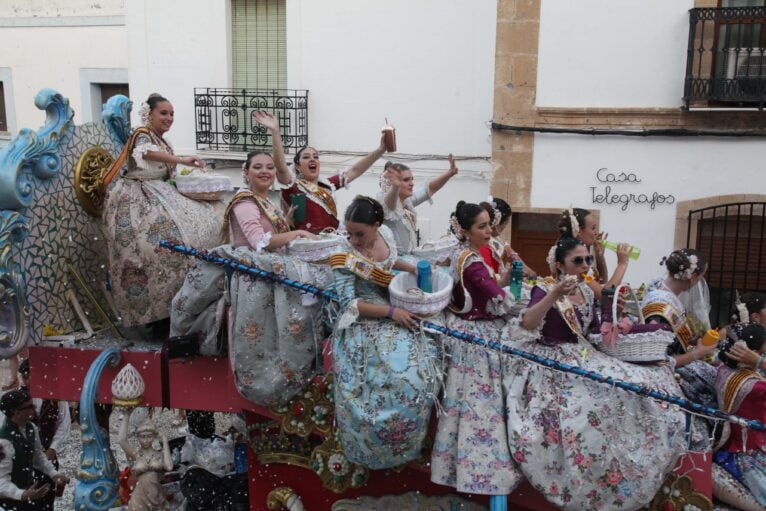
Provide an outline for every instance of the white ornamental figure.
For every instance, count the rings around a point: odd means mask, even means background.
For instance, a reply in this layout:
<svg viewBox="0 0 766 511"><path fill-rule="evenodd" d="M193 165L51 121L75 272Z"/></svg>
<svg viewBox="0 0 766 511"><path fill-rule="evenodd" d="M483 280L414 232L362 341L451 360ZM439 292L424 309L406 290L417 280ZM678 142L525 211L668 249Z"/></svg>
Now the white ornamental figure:
<svg viewBox="0 0 766 511"><path fill-rule="evenodd" d="M112 383L111 387L113 404L117 406L130 407L136 407L142 402L145 389L145 384L140 374L132 364L129 363L118 372Z"/></svg>

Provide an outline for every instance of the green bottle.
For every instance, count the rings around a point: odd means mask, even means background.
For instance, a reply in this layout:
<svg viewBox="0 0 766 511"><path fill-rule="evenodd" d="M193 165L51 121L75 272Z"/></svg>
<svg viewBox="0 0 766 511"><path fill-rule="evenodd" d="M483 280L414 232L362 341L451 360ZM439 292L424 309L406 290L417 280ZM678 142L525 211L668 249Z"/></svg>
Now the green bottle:
<svg viewBox="0 0 766 511"><path fill-rule="evenodd" d="M523 276L523 263L520 261L513 261L512 266L509 289L513 295L516 300L520 299L521 295Z"/></svg>
<svg viewBox="0 0 766 511"><path fill-rule="evenodd" d="M618 244L614 242L606 240L599 240L598 242L605 248L609 249L617 253ZM629 258L633 260L638 260L642 251L636 247L632 247L629 253Z"/></svg>

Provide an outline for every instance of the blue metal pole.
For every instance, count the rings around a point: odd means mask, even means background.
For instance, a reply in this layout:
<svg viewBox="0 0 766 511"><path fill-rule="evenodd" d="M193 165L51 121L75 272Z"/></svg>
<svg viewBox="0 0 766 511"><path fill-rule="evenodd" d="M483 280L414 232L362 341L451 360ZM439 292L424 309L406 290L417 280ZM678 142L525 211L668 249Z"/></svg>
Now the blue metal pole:
<svg viewBox="0 0 766 511"><path fill-rule="evenodd" d="M469 343L477 345L506 354L519 357L556 370L584 377L597 382L607 384L637 394L673 404L685 410L723 420L754 430L766 432L766 424L759 421L745 418L723 412L715 408L705 406L695 402L641 385L605 376L597 372L584 369L504 345L497 341L488 340L421 319L420 324L424 327ZM181 244L163 240L159 243L161 247L217 265L257 277L268 279L300 291L323 297L330 300L337 300L337 296L333 293L309 284L302 283L259 268L248 263L221 257L206 251L201 251Z"/></svg>

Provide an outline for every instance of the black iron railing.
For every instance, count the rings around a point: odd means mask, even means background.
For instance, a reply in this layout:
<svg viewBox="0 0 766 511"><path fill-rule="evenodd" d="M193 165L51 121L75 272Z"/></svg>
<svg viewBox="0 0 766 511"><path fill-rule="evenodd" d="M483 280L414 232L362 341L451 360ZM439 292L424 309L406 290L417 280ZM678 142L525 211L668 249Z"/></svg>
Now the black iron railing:
<svg viewBox="0 0 766 511"><path fill-rule="evenodd" d="M696 8L690 10L690 25L684 95L685 106L756 106L762 109L766 101L766 7L739 7L735 8Z"/></svg>
<svg viewBox="0 0 766 511"><path fill-rule="evenodd" d="M308 145L308 90L195 88L195 103L196 147L200 149L245 152L257 149L270 149L272 144L270 131L255 121L253 114L258 111L266 111L272 113L279 121L282 141L286 149L295 149Z"/></svg>
<svg viewBox="0 0 766 511"><path fill-rule="evenodd" d="M690 211L688 218L687 246L696 248L702 252L708 263L706 278L710 289L711 311L711 322L713 326L719 326L729 323L734 307L736 290L741 294L750 291L762 291L766 289L766 202L741 202L721 205Z"/></svg>

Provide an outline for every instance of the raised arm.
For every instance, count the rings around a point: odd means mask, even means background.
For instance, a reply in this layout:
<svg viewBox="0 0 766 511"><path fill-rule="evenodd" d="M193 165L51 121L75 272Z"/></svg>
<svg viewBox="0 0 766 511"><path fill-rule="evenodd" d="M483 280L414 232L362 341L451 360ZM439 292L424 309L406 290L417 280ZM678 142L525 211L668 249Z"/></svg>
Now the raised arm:
<svg viewBox="0 0 766 511"><path fill-rule="evenodd" d="M173 464L172 457L167 437L163 432L162 437L163 459L163 464L166 471L171 471L173 468Z"/></svg>
<svg viewBox="0 0 766 511"><path fill-rule="evenodd" d="M432 196L437 192L453 177L458 174L458 168L457 168L452 154L451 153L448 155L448 159L450 166L448 170L439 176L433 179L428 183L429 195Z"/></svg>
<svg viewBox="0 0 766 511"><path fill-rule="evenodd" d="M385 153L384 135L381 135L380 143L378 147L352 165L345 173L345 181L348 183L360 176L370 168L375 162L378 159Z"/></svg>
<svg viewBox="0 0 766 511"><path fill-rule="evenodd" d="M399 199L399 195L401 184L400 176L398 171L392 168L386 170L385 178L391 184L390 188L384 197L385 206L390 211L395 210Z"/></svg>
<svg viewBox="0 0 766 511"><path fill-rule="evenodd" d="M128 433L130 417L133 409L125 411L118 435L118 443L125 453L129 461L133 461L137 458L135 450L133 449L128 440Z"/></svg>
<svg viewBox="0 0 766 511"><path fill-rule="evenodd" d="M278 120L272 114L262 111L258 111L252 116L255 120L269 130L272 136L272 148L273 152L272 156L276 167L276 175L278 182L284 185L292 184L293 176L286 163L284 149L281 137L280 129Z"/></svg>

